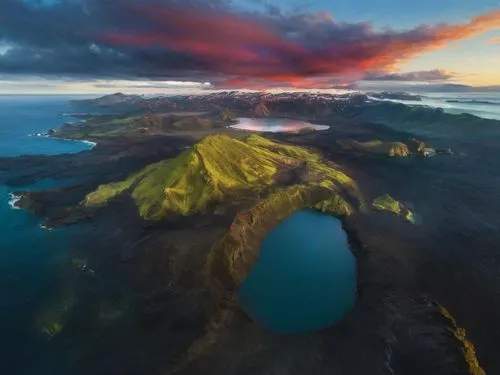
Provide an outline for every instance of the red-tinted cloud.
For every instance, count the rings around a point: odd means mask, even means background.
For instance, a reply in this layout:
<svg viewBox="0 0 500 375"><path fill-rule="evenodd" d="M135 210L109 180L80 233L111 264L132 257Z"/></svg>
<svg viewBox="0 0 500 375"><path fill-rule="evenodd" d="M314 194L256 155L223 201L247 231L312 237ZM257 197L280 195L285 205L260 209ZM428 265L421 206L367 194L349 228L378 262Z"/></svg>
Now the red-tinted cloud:
<svg viewBox="0 0 500 375"><path fill-rule="evenodd" d="M490 39L488 42L489 45L500 45L500 37L497 37Z"/></svg>
<svg viewBox="0 0 500 375"><path fill-rule="evenodd" d="M423 26L408 30L376 30L368 23L353 24L340 22L327 13L284 14L275 8L267 14L243 12L235 8L226 0L86 0L84 8L77 2L63 2L56 6L45 9L27 7L22 0L0 0L0 35L15 48L0 57L0 73L19 73L85 75L97 78L156 79L166 80L170 79L210 81L222 87L256 87L285 86L301 88L323 88L349 83L365 77L397 71L398 66L420 54L440 48L452 42L469 38L487 31L500 28L500 11L490 12L463 24Z"/></svg>
<svg viewBox="0 0 500 375"><path fill-rule="evenodd" d="M365 75L364 80L381 81L420 81L427 82L444 81L449 80L458 76L458 74L436 69L437 70L422 71L418 71L402 73L390 73L370 72Z"/></svg>
<svg viewBox="0 0 500 375"><path fill-rule="evenodd" d="M218 84L227 87L280 85L296 87L327 87L349 79L355 79L370 71L389 71L418 54L440 48L451 42L471 37L492 29L500 28L500 11L489 13L476 18L465 24L451 25L423 26L404 32L390 30L379 32L365 24L344 24L336 22L329 14L315 14L283 17L264 17L253 14L241 14L219 9L215 11L204 7L157 4L153 6L133 6L134 11L140 18L148 21L152 27L146 31L125 30L103 36L104 41L114 46L132 46L142 48L160 48L185 54L200 61L200 65L210 67L207 76L213 73L222 78Z"/></svg>

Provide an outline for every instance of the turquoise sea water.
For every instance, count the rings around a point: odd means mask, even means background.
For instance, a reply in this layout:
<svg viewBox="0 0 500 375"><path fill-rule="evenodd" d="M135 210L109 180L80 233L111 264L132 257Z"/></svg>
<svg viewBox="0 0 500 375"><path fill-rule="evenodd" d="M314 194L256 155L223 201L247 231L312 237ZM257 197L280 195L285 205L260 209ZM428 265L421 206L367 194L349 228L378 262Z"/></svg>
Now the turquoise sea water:
<svg viewBox="0 0 500 375"><path fill-rule="evenodd" d="M483 118L488 119L500 120L500 93L476 93L472 92L466 93L426 93L416 92L415 94L423 95L420 101L384 99L371 98L376 100L396 102L408 105L427 106L438 108L442 108L446 113L453 114L462 114L466 113Z"/></svg>
<svg viewBox="0 0 500 375"><path fill-rule="evenodd" d="M68 102L73 97L61 96L6 96L0 95L0 157L7 156L42 154L49 155L80 151L90 149L91 145L79 142L29 136L33 134L42 133L59 126L74 119L60 116L60 114L72 112Z"/></svg>
<svg viewBox="0 0 500 375"><path fill-rule="evenodd" d="M354 306L356 295L356 261L348 245L346 233L342 230L341 222L336 218L313 211L299 211L289 217L268 234L261 246L260 258L240 288L239 294L240 302L248 314L268 329L280 333L304 333L328 327L339 321Z"/></svg>
<svg viewBox="0 0 500 375"><path fill-rule="evenodd" d="M40 219L28 212L11 207L13 190L24 190L47 189L68 181L42 180L31 186L3 186L0 178L0 353L0 357L9 359L9 361L0 361L0 373L10 373L33 360L33 353L37 352L37 341L32 339L36 323L35 314L52 295L57 276L58 266L68 254L69 239L75 229L67 228L50 231L40 228ZM45 132L49 129L57 127L68 119L58 115L70 111L68 97L50 96L0 96L0 157L7 157L30 154L58 154L85 150L92 146L81 142L68 141L29 136L29 134ZM8 177L9 171L2 171L0 177Z"/></svg>

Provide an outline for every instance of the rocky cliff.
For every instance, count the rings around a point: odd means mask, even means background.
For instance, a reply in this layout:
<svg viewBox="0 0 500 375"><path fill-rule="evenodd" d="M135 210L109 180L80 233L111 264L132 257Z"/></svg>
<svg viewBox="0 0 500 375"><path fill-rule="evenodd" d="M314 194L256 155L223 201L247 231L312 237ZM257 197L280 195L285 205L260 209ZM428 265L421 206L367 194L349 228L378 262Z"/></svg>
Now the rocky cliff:
<svg viewBox="0 0 500 375"><path fill-rule="evenodd" d="M271 114L271 112L264 102L260 102L254 109L254 113L256 117L269 117Z"/></svg>

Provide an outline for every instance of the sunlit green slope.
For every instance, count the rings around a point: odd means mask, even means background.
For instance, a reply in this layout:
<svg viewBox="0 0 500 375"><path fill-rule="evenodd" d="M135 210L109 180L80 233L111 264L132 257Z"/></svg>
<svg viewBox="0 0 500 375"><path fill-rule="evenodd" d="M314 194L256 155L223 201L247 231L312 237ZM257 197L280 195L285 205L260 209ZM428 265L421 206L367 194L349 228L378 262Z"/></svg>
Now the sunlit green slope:
<svg viewBox="0 0 500 375"><path fill-rule="evenodd" d="M257 194L279 184L281 175L294 172L301 184L312 186L320 186L333 192L339 189L347 191L360 206L363 202L356 183L348 176L333 165L326 164L317 153L304 148L276 143L254 134L242 141L223 135L213 135L206 138L174 159L153 164L130 176L126 180L101 186L85 198L84 206L101 206L121 194L129 194L134 200L142 217L148 220L158 220L170 214L179 214L186 215L202 211L210 205L232 198Z"/></svg>

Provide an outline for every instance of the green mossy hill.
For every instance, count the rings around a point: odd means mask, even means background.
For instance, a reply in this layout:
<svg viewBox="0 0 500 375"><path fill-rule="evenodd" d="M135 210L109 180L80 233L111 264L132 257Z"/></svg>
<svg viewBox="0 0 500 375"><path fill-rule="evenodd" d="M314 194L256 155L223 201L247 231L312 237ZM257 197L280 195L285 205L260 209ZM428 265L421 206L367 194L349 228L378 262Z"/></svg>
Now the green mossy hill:
<svg viewBox="0 0 500 375"><path fill-rule="evenodd" d="M375 209L381 211L386 211L391 213L402 218L407 221L413 224L417 224L417 217L415 213L414 213L398 201L391 196L387 194L386 195L380 196L374 199L372 206Z"/></svg>
<svg viewBox="0 0 500 375"><path fill-rule="evenodd" d="M335 165L325 163L318 154L304 148L276 143L254 134L243 141L237 140L224 135L213 135L206 138L174 159L153 164L134 174L122 181L100 186L96 191L86 196L83 204L88 207L105 205L112 199L122 194L129 194L135 202L141 217L147 220L159 220L171 214L187 215L203 211L214 204L247 196L254 197L270 188L279 187L283 175L294 175L295 183L311 186L320 186L332 192L342 189L348 192L360 207L364 207L364 200L354 180L341 171Z"/></svg>
<svg viewBox="0 0 500 375"><path fill-rule="evenodd" d="M390 142L378 140L371 140L373 141L361 142L355 141L351 143L345 144L343 146L348 149L352 149L365 152L376 154L385 155L391 157L406 157L412 154L407 144L400 142Z"/></svg>

